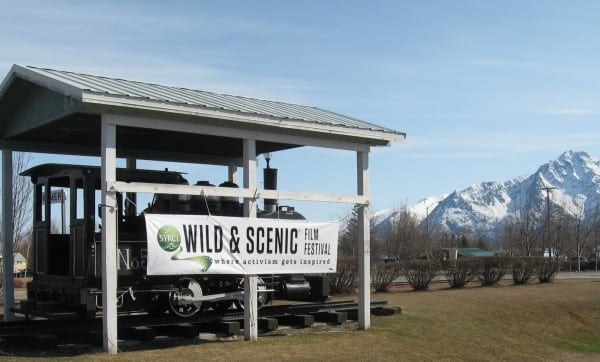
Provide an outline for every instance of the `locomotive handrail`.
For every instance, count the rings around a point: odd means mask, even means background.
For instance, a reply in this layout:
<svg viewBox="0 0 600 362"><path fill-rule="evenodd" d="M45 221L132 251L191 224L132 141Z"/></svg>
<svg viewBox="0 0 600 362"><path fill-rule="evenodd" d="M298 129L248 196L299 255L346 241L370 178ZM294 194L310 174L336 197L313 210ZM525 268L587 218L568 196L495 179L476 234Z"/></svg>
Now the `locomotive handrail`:
<svg viewBox="0 0 600 362"><path fill-rule="evenodd" d="M255 189L223 187L211 186L207 187L195 185L182 185L149 183L135 182L107 181L107 188L109 191L120 192L134 192L168 194L174 194L235 197L254 199L267 199L290 200L331 202L358 204L370 204L369 196L359 195L321 193Z"/></svg>
<svg viewBox="0 0 600 362"><path fill-rule="evenodd" d="M224 300L230 300L241 297L245 294L243 290L239 291L220 293L198 296L194 296L184 295L176 297L176 299L186 302L199 302L210 301L212 302ZM257 293L272 293L277 291L274 289L264 289L260 290L257 290Z"/></svg>

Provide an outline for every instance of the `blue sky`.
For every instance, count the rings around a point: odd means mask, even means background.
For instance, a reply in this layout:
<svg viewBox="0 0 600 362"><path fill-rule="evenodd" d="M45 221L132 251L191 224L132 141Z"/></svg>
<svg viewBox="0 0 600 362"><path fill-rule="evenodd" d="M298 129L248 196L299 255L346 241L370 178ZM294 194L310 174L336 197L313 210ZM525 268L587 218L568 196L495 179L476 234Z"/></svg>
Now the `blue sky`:
<svg viewBox="0 0 600 362"><path fill-rule="evenodd" d="M600 29L600 1L295 1L100 1L0 1L0 76L6 75L13 63L60 69L312 105L406 132L406 141L371 152L371 189L374 210L396 207L485 181L501 181L536 171L537 167L568 150L583 151L600 158ZM355 193L355 154L318 148L275 154L272 164L280 169L280 189ZM297 207L313 220L343 217L350 207L341 205L297 203ZM218 184L226 171L203 168L193 178L206 178ZM50 158L36 154L34 162L45 162Z"/></svg>

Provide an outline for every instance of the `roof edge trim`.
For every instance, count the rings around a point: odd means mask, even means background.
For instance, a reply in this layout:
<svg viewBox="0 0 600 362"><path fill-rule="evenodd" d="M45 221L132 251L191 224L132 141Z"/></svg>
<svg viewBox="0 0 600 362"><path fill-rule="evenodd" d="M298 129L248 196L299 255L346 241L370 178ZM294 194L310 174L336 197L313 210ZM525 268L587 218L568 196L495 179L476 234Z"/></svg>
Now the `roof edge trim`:
<svg viewBox="0 0 600 362"><path fill-rule="evenodd" d="M385 141L386 145L392 142L405 140L407 134L400 132L395 132L348 127L341 125L329 125L309 122L304 120L287 119L248 114L243 112L225 111L221 111L214 109L191 106L146 100L133 99L126 97L119 97L108 95L102 95L92 92L84 92L82 96L82 102L110 106L143 108L152 111L170 112L195 116L222 119L228 119L232 121L241 121L259 125L263 125L267 122L273 126L277 126L289 129L313 132L320 132L335 133L349 137L374 140L379 141ZM300 122L304 127L296 125L292 121ZM381 145L381 142L375 142L371 145Z"/></svg>

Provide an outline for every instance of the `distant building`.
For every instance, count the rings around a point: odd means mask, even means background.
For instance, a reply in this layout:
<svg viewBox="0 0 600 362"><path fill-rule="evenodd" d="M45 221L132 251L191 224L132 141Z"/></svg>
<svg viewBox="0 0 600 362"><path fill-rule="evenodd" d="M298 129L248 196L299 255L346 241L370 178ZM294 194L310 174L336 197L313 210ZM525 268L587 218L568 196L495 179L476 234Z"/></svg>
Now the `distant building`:
<svg viewBox="0 0 600 362"><path fill-rule="evenodd" d="M443 248L444 254L444 260L455 260L459 258L465 257L469 258L478 257L485 257L494 256L495 252L482 249L478 248Z"/></svg>
<svg viewBox="0 0 600 362"><path fill-rule="evenodd" d="M14 253L13 256L14 260L13 273L16 274L23 273L27 268L27 259L20 253ZM1 274L3 263L2 256L0 253L0 272Z"/></svg>

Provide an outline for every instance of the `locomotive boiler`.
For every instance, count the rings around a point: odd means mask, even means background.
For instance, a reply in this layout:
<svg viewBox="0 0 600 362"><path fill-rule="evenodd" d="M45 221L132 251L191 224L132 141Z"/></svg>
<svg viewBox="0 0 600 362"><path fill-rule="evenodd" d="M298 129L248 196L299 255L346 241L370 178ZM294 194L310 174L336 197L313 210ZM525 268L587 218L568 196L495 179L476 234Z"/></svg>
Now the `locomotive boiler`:
<svg viewBox="0 0 600 362"><path fill-rule="evenodd" d="M102 309L101 230L101 180L99 167L77 165L45 164L31 168L21 174L30 177L34 186L33 219L33 235L30 256L33 278L27 285L27 300L22 302L17 312L55 317L67 314L91 319ZM146 209L138 210L137 205L144 196L127 193L117 193L118 210L117 235L118 242L117 283L118 308L123 311L146 311L150 313L169 313L186 318L207 310L224 311L230 308L243 309L243 277L239 275L203 275L151 276L146 273L147 257L146 214L176 214L234 216L242 216L243 208L238 198L188 195L154 194ZM258 308L273 298L302 301L322 301L328 298L328 278L322 275L259 275ZM131 169L117 169L117 181L168 184L189 184L181 172ZM275 200L265 200L264 209L258 212L258 218L305 219L291 207L279 206ZM265 189L276 189L276 170L268 167L265 171ZM212 186L208 181L197 181L196 185L204 187ZM235 183L225 182L220 187L237 187Z"/></svg>

